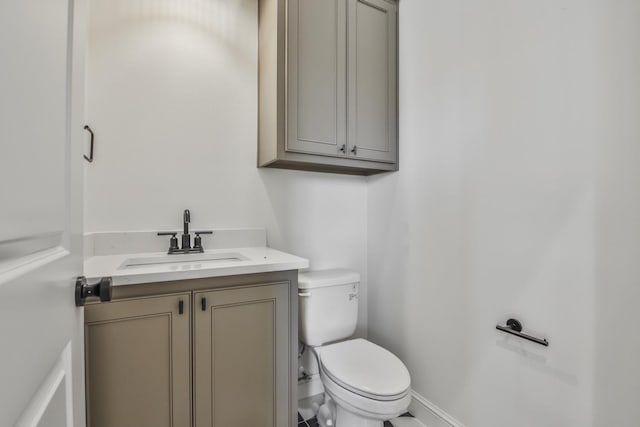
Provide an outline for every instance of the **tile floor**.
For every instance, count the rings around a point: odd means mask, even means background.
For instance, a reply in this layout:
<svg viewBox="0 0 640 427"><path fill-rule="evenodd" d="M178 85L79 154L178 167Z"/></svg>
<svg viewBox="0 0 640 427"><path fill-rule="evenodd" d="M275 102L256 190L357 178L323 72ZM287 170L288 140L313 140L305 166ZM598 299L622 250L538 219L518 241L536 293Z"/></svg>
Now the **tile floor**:
<svg viewBox="0 0 640 427"><path fill-rule="evenodd" d="M319 425L316 418L314 417L308 420L304 420L300 414L298 412L298 427L318 427ZM388 421L385 421L384 426L385 427L393 427L392 423ZM402 415L400 416L402 417L414 417L409 413L408 412Z"/></svg>

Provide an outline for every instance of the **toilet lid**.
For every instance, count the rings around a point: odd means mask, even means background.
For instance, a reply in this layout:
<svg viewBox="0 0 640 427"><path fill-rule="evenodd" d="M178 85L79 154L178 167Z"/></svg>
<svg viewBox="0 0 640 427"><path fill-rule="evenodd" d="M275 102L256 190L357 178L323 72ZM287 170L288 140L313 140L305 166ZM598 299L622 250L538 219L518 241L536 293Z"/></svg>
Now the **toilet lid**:
<svg viewBox="0 0 640 427"><path fill-rule="evenodd" d="M321 347L319 352L320 360L323 369L330 378L340 385L356 393L374 398L378 397L382 399L405 394L410 386L410 375L402 361L389 351L364 339L354 339Z"/></svg>

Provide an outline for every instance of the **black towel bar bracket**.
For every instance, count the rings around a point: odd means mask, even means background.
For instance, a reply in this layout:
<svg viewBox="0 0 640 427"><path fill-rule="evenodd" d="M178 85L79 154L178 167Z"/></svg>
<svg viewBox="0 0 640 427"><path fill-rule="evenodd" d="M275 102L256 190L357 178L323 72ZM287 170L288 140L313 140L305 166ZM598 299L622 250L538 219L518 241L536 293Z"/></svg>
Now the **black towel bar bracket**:
<svg viewBox="0 0 640 427"><path fill-rule="evenodd" d="M496 325L496 329L535 343L547 347L549 346L549 342L545 339L538 338L527 334L522 333L523 325L516 319L510 319L506 321L506 326Z"/></svg>

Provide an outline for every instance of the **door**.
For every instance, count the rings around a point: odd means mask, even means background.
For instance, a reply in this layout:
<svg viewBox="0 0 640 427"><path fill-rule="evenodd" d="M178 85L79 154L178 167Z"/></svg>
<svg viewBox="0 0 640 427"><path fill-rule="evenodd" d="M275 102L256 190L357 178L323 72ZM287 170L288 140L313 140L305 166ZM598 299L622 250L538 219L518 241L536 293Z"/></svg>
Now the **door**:
<svg viewBox="0 0 640 427"><path fill-rule="evenodd" d="M348 156L352 158L393 163L397 161L397 6L384 0L348 0L348 49L349 53L348 74Z"/></svg>
<svg viewBox="0 0 640 427"><path fill-rule="evenodd" d="M82 212L83 42L83 22L73 20L73 16L82 16L83 1L63 0L2 0L0 7L0 176L0 426L80 427L84 425L83 346L82 332L83 312L74 305L74 285L76 277L82 274Z"/></svg>
<svg viewBox="0 0 640 427"><path fill-rule="evenodd" d="M287 126L286 151L344 157L346 152L346 0L290 0L288 4L288 49Z"/></svg>
<svg viewBox="0 0 640 427"><path fill-rule="evenodd" d="M190 350L190 292L186 294L135 299L88 305L85 310L87 409L87 426L94 427L189 427L191 417Z"/></svg>
<svg viewBox="0 0 640 427"><path fill-rule="evenodd" d="M289 387L290 381L289 357L290 353L289 304L289 283L214 291L195 294L194 310L194 377L195 425L199 427L244 427L249 426L272 427L283 427L294 425L297 421L291 419Z"/></svg>

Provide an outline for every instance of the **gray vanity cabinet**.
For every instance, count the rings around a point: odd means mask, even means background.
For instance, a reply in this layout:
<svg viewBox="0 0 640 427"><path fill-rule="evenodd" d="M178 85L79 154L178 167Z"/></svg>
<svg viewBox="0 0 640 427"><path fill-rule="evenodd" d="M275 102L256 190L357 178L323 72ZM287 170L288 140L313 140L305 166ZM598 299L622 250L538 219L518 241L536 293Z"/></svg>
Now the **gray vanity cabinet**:
<svg viewBox="0 0 640 427"><path fill-rule="evenodd" d="M259 0L259 127L258 162L259 166L367 175L396 170L398 166L397 113L397 4L390 0Z"/></svg>
<svg viewBox="0 0 640 427"><path fill-rule="evenodd" d="M297 423L297 270L113 287L113 301L103 303L89 302L85 308L85 336L88 427L295 427Z"/></svg>
<svg viewBox="0 0 640 427"><path fill-rule="evenodd" d="M191 417L190 344L190 293L176 295L138 298L101 304L89 304L85 310L85 333L87 408L87 427L189 427Z"/></svg>
<svg viewBox="0 0 640 427"><path fill-rule="evenodd" d="M199 427L212 427L216 426L233 427L257 426L266 427L288 426L290 421L289 407L290 395L289 355L291 351L289 321L289 283L198 293L194 295L197 309L194 314L194 373L195 425Z"/></svg>

